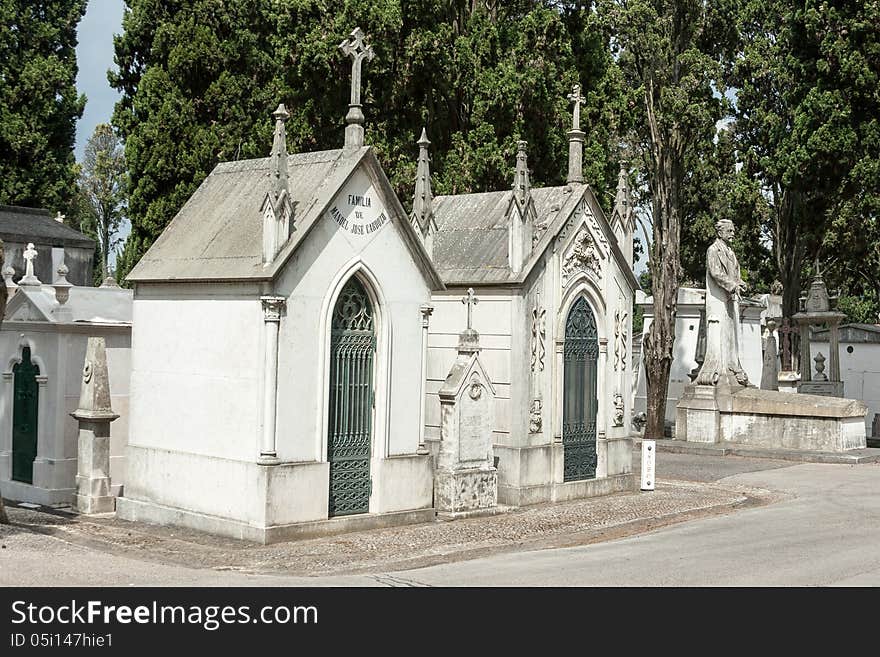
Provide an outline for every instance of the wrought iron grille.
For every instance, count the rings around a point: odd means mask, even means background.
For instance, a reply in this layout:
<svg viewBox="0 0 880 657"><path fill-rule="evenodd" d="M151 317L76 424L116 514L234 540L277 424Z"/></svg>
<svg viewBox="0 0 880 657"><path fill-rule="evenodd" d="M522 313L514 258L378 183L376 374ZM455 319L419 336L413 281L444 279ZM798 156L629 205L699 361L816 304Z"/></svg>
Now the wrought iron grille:
<svg viewBox="0 0 880 657"><path fill-rule="evenodd" d="M567 317L563 355L564 359L563 429L564 465L564 482L595 478L597 463L596 440L596 423L598 406L597 389L598 335L594 316L585 298L581 297L574 304Z"/></svg>
<svg viewBox="0 0 880 657"><path fill-rule="evenodd" d="M30 347L24 347L22 351L22 361L13 366L14 380L14 392L12 446L13 455L12 480L33 484L33 463L37 455L37 431L39 387L36 378L39 374L39 368L31 359Z"/></svg>
<svg viewBox="0 0 880 657"><path fill-rule="evenodd" d="M334 516L368 512L371 483L370 469L373 405L373 357L375 350L375 334L372 308L364 288L355 277L346 283L335 306L331 322L330 403L328 457L330 467L329 515Z"/></svg>

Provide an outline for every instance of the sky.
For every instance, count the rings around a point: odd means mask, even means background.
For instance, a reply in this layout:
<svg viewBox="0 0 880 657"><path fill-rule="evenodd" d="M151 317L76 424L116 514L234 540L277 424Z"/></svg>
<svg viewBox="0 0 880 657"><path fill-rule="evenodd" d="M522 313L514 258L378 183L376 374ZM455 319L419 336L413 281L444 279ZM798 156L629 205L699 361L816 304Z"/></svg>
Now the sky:
<svg viewBox="0 0 880 657"><path fill-rule="evenodd" d="M122 33L123 0L90 0L84 17L78 27L78 42L77 50L78 72L76 84L79 92L86 95L87 101L83 116L77 124L75 153L77 161L82 160L85 143L98 123L110 123L114 105L119 97L118 93L110 87L107 77L107 70L115 67L113 60L113 35Z"/></svg>

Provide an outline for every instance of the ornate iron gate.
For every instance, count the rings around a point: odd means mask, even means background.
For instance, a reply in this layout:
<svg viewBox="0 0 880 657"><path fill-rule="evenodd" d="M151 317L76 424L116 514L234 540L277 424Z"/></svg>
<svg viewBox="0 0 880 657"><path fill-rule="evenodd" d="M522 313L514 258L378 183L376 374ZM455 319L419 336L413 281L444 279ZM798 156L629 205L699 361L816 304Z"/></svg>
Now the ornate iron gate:
<svg viewBox="0 0 880 657"><path fill-rule="evenodd" d="M581 297L574 304L569 313L566 324L564 350L563 444L564 448L564 482L595 478L597 461L596 443L598 350L598 337L595 318L585 298Z"/></svg>
<svg viewBox="0 0 880 657"><path fill-rule="evenodd" d="M373 408L373 359L376 342L372 307L363 285L353 276L343 288L333 312L331 330L328 457L330 468L329 514L335 516L368 512L371 489L370 467Z"/></svg>
<svg viewBox="0 0 880 657"><path fill-rule="evenodd" d="M33 484L33 463L37 454L37 438L38 398L39 390L36 378L39 374L39 367L31 361L31 352L29 346L22 349L22 361L13 366L14 380L14 390L12 444L13 459L12 468L12 480Z"/></svg>

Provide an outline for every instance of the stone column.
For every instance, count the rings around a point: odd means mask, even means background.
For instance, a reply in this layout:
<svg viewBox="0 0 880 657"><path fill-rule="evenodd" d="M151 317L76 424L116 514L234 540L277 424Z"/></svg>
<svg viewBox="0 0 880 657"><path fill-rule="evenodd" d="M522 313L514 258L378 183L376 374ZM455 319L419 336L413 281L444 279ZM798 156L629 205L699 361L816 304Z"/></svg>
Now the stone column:
<svg viewBox="0 0 880 657"><path fill-rule="evenodd" d="M434 309L431 305L425 304L420 307L420 311L422 319L422 338L421 385L421 397L419 419L419 441L417 453L421 455L425 455L429 453L425 443L426 390L427 386L427 361L429 321Z"/></svg>
<svg viewBox="0 0 880 657"><path fill-rule="evenodd" d="M810 344L810 337L809 324L805 322L800 324L800 348L801 354L800 361L801 383L812 380L812 371L811 373L812 364Z"/></svg>
<svg viewBox="0 0 880 657"><path fill-rule="evenodd" d="M110 390L104 337L89 337L82 375L81 394L78 408L70 414L79 421L75 507L83 514L114 512L116 499L111 492L110 465L110 423L120 416L111 409Z"/></svg>
<svg viewBox="0 0 880 657"><path fill-rule="evenodd" d="M279 333L281 316L285 306L285 298L277 296L260 296L263 311L265 339L263 427L260 454L257 462L262 465L275 465L279 463L276 450L276 415L278 352Z"/></svg>
<svg viewBox="0 0 880 657"><path fill-rule="evenodd" d="M839 351L839 331L837 321L830 322L829 339L830 380L833 382L841 382L840 374Z"/></svg>

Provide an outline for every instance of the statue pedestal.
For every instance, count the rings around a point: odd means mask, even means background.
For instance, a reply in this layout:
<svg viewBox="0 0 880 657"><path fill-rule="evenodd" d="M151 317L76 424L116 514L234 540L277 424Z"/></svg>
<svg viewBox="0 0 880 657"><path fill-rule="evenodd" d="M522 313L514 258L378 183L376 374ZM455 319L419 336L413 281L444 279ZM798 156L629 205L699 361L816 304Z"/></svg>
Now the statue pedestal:
<svg viewBox="0 0 880 657"><path fill-rule="evenodd" d="M836 397L762 390L752 387L728 388L717 386L689 385L677 407L677 438L696 443L732 443L770 449L788 449L839 452L866 447L864 424L867 408L864 402Z"/></svg>
<svg viewBox="0 0 880 657"><path fill-rule="evenodd" d="M677 406L676 413L676 425L675 438L681 440L686 440L691 442L714 443L721 441L720 414L717 399L718 387L706 385L687 384L684 393Z"/></svg>

